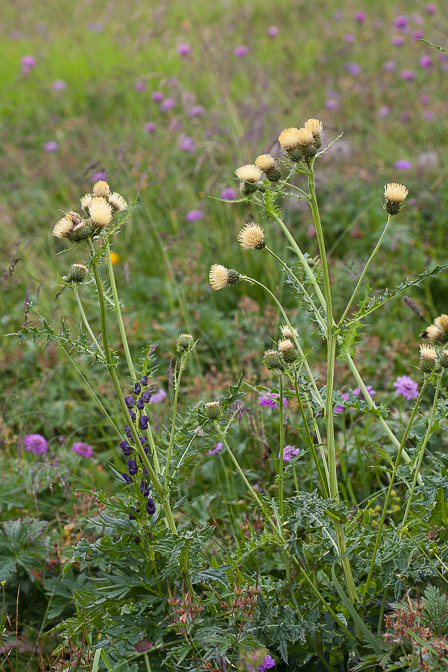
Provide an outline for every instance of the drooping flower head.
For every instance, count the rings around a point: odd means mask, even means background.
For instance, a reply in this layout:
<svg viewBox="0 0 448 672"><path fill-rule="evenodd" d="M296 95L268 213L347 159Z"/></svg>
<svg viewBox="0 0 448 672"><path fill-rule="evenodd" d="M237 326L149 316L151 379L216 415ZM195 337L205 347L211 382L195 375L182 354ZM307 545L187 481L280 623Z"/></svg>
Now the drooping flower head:
<svg viewBox="0 0 448 672"><path fill-rule="evenodd" d="M256 250L260 250L264 248L266 244L264 231L257 223L252 222L245 225L238 234L238 240L244 249Z"/></svg>
<svg viewBox="0 0 448 672"><path fill-rule="evenodd" d="M127 202L122 195L117 192L112 192L108 198L108 202L116 212L125 210L128 206Z"/></svg>
<svg viewBox="0 0 448 672"><path fill-rule="evenodd" d="M222 265L218 264L215 264L211 266L209 274L209 279L210 285L213 290L217 291L229 285L235 284L240 280L240 275L237 271L232 269L228 269Z"/></svg>
<svg viewBox="0 0 448 672"><path fill-rule="evenodd" d="M73 230L74 226L72 220L66 215L56 223L53 229L53 236L60 238L68 238Z"/></svg>

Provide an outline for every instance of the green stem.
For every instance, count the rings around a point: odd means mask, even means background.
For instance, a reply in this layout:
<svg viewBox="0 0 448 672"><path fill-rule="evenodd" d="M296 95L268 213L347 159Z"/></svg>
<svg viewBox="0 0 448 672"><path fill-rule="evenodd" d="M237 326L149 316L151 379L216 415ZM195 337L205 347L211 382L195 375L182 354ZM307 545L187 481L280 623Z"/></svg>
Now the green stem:
<svg viewBox="0 0 448 672"><path fill-rule="evenodd" d="M87 330L93 342L97 349L100 356L103 360L105 359L104 354L91 328L84 310L79 293L77 285L76 288L73 290L76 298L77 303L82 319Z"/></svg>
<svg viewBox="0 0 448 672"><path fill-rule="evenodd" d="M165 493L168 494L169 484L169 473L173 447L176 423L179 392L182 376L185 366L185 358L182 357L178 375L175 381L175 390L173 406L173 411L171 429L165 469Z"/></svg>
<svg viewBox="0 0 448 672"><path fill-rule="evenodd" d="M375 544L365 588L365 594L367 594L374 568L384 523L389 500L395 481L397 471L400 461L402 452L410 430L428 382L427 376L425 379L413 409L405 431L395 460L389 485L386 495L381 518L376 537Z"/></svg>
<svg viewBox="0 0 448 672"><path fill-rule="evenodd" d="M425 434L418 458L412 483L402 524L402 528L405 527L410 511L416 485L427 444L432 433L432 426L441 385L442 375L439 375L437 382L433 403L426 433Z"/></svg>
<svg viewBox="0 0 448 672"><path fill-rule="evenodd" d="M280 421L279 434L280 449L279 453L280 457L279 472L279 511L281 520L283 520L284 508L284 462L283 458L284 456L284 438L283 415L283 378L281 374L279 376L279 401L278 405L279 411L279 423Z"/></svg>
<svg viewBox="0 0 448 672"><path fill-rule="evenodd" d="M144 450L134 423L130 420L127 406L126 406L115 369L110 350L107 329L105 298L98 270L97 262L95 256L95 250L91 240L92 266L99 300L101 321L101 328L105 355L108 369L126 424L128 424L137 449L142 460L147 470L150 479L156 492L162 503L168 527L173 534L177 534L177 531L174 519L168 499L165 494L157 475Z"/></svg>
<svg viewBox="0 0 448 672"><path fill-rule="evenodd" d="M137 377L131 356L124 324L118 294L110 251L110 245L107 243L106 250L106 261L108 269L112 292L115 310L117 317L121 339L129 371L133 382L137 382Z"/></svg>
<svg viewBox="0 0 448 672"><path fill-rule="evenodd" d="M385 226L381 235L362 272L360 276L356 286L354 290L343 314L339 322L339 326L342 323L349 311L354 301L358 291L366 274L369 267L377 253L388 230L390 224L393 216L389 215Z"/></svg>

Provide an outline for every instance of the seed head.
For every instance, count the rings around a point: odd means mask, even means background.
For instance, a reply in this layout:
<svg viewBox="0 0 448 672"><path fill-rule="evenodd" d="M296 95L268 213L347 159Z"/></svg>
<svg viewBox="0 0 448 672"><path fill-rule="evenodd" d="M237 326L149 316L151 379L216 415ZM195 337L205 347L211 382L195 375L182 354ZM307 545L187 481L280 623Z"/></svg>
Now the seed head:
<svg viewBox="0 0 448 672"><path fill-rule="evenodd" d="M81 264L72 264L67 275L63 276L63 280L68 283L82 283L85 279L88 273L87 267Z"/></svg>
<svg viewBox="0 0 448 672"><path fill-rule="evenodd" d="M435 367L436 363L437 355L436 349L432 345L426 344L421 344L420 347L420 368L424 373L428 373L432 371Z"/></svg>
<svg viewBox="0 0 448 672"><path fill-rule="evenodd" d="M61 219L57 222L53 229L53 236L60 238L68 238L73 230L73 223L71 219L66 215Z"/></svg>
<svg viewBox="0 0 448 672"><path fill-rule="evenodd" d="M90 216L94 225L101 228L107 225L111 221L113 212L112 206L108 204L106 200L102 197L94 197L90 205L89 210Z"/></svg>
<svg viewBox="0 0 448 672"><path fill-rule="evenodd" d="M263 249L266 244L264 230L256 223L252 222L245 225L238 234L238 240L244 249L259 250Z"/></svg>
<svg viewBox="0 0 448 672"><path fill-rule="evenodd" d="M97 182L96 182L93 187L93 194L95 197L99 197L108 198L110 194L110 189L109 184L105 181L101 180Z"/></svg>
<svg viewBox="0 0 448 672"><path fill-rule="evenodd" d="M261 171L255 164L247 164L238 168L235 172L236 176L241 180L246 181L251 183L255 183L261 180L262 176Z"/></svg>
<svg viewBox="0 0 448 672"><path fill-rule="evenodd" d="M193 347L194 343L194 339L192 335L187 333L183 333L178 336L177 343L177 350L181 355L189 351Z"/></svg>
<svg viewBox="0 0 448 672"><path fill-rule="evenodd" d="M88 193L87 193L80 199L81 207L83 210L87 211L92 201L92 194Z"/></svg>
<svg viewBox="0 0 448 672"><path fill-rule="evenodd" d="M298 356L298 352L294 344L290 339L286 338L286 339L279 341L278 346L279 351L281 355L286 363L292 363L297 360Z"/></svg>
<svg viewBox="0 0 448 672"><path fill-rule="evenodd" d="M320 139L323 131L323 124L321 121L314 118L309 118L304 124L304 128L309 130L312 133L314 140Z"/></svg>
<svg viewBox="0 0 448 672"><path fill-rule="evenodd" d="M282 370L284 367L280 354L274 350L267 350L264 354L262 362L268 369L272 370L277 369Z"/></svg>
<svg viewBox="0 0 448 672"><path fill-rule="evenodd" d="M240 280L240 275L237 271L232 269L228 269L222 265L218 264L215 264L211 266L209 274L209 281L212 288L217 291L229 285L235 284Z"/></svg>
<svg viewBox="0 0 448 672"><path fill-rule="evenodd" d="M389 183L385 185L384 194L386 205L385 207L387 212L392 215L397 214L400 210L405 199L408 194L408 189L403 185L396 183Z"/></svg>
<svg viewBox="0 0 448 672"><path fill-rule="evenodd" d="M221 409L220 402L216 401L212 402L209 402L205 404L205 413L208 418L212 420L219 418L221 411Z"/></svg>
<svg viewBox="0 0 448 672"><path fill-rule="evenodd" d="M109 195L108 200L109 204L112 206L115 211L122 211L127 209L128 205L126 201L123 196L121 196L118 192L114 192Z"/></svg>

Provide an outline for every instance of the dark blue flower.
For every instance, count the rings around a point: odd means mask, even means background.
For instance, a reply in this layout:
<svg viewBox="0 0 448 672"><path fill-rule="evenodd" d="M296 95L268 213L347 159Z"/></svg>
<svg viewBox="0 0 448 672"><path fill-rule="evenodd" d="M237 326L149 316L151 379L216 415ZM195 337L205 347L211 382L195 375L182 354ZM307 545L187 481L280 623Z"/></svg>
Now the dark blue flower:
<svg viewBox="0 0 448 672"><path fill-rule="evenodd" d="M132 438L132 434L130 429L128 424L127 426L126 424L125 431L126 435L130 438Z"/></svg>
<svg viewBox="0 0 448 672"><path fill-rule="evenodd" d="M121 474L126 483L128 484L132 483L132 479L129 475L128 473L124 472Z"/></svg>
<svg viewBox="0 0 448 672"><path fill-rule="evenodd" d="M136 382L134 386L134 394L140 394L141 390L141 386L139 382Z"/></svg>
<svg viewBox="0 0 448 672"><path fill-rule="evenodd" d="M131 409L134 407L135 403L135 398L131 395L129 395L124 398L127 408Z"/></svg>
<svg viewBox="0 0 448 672"><path fill-rule="evenodd" d="M150 515L152 515L155 513L156 509L154 502L152 499L153 498L148 498L148 500L146 506L147 513Z"/></svg>
<svg viewBox="0 0 448 672"><path fill-rule="evenodd" d="M145 402L144 402L142 397L139 397L137 400L137 407L139 410L143 410L145 405Z"/></svg>
<svg viewBox="0 0 448 672"><path fill-rule="evenodd" d="M152 392L146 390L142 392L141 398L145 404L149 403L152 395Z"/></svg>
<svg viewBox="0 0 448 672"><path fill-rule="evenodd" d="M139 425L141 429L147 429L148 427L148 425L149 417L145 415L143 416L141 416L139 420Z"/></svg>
<svg viewBox="0 0 448 672"><path fill-rule="evenodd" d="M129 474L132 476L136 475L137 471L137 464L135 460L131 459L127 460L127 462L129 470Z"/></svg>
<svg viewBox="0 0 448 672"><path fill-rule="evenodd" d="M149 491L150 493L149 487L146 481L143 479L140 484L140 490L143 494L145 497L149 496Z"/></svg>
<svg viewBox="0 0 448 672"><path fill-rule="evenodd" d="M132 421L135 421L136 419L136 414L131 410L128 411Z"/></svg>
<svg viewBox="0 0 448 672"><path fill-rule="evenodd" d="M144 387L145 386L148 384L148 377L147 375L143 375L141 378L141 383Z"/></svg>

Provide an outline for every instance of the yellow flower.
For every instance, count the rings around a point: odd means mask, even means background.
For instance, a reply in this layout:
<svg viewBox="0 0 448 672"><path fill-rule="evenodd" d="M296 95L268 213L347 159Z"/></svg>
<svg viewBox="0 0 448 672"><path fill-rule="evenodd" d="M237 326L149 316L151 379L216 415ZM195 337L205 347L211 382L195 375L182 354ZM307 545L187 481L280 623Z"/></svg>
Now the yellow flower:
<svg viewBox="0 0 448 672"><path fill-rule="evenodd" d="M116 264L119 259L119 255L114 251L113 250L110 252L110 256L111 262L113 265Z"/></svg>
<svg viewBox="0 0 448 672"><path fill-rule="evenodd" d="M238 240L243 248L246 249L259 250L265 248L265 235L263 229L256 223L252 222L244 226L238 234Z"/></svg>

